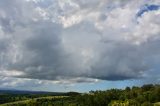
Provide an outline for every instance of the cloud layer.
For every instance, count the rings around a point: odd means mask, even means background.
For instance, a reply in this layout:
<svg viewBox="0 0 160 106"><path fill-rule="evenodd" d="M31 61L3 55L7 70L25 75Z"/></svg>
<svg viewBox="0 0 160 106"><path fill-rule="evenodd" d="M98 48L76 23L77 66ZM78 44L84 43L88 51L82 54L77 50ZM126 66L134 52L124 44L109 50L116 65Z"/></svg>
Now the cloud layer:
<svg viewBox="0 0 160 106"><path fill-rule="evenodd" d="M136 15L145 8L146 5L154 5L159 6L160 4L159 0L140 1L136 0L132 1L128 0L118 0L114 1L110 0L69 0L65 1L61 0L1 0L0 3L0 72L1 76L35 79L50 80L64 82L65 80L73 82L96 82L97 79L104 80L123 80L147 77L149 72L152 71L159 74L158 69L160 68L158 65L160 58L160 51L159 47L160 43L160 20L156 17L160 17L160 8L153 11L149 9L139 16Z"/></svg>

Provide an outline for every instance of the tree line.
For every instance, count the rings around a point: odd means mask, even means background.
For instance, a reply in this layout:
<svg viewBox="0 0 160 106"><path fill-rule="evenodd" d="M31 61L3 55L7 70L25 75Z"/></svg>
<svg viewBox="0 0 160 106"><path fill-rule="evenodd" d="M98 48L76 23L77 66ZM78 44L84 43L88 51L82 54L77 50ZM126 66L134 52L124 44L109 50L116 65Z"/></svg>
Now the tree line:
<svg viewBox="0 0 160 106"><path fill-rule="evenodd" d="M160 85L146 84L148 85L143 85L142 87L138 87L134 86L132 88L128 87L122 90L123 89L112 89L104 91L90 91L89 94L85 94L77 97L77 100L81 106L151 106L156 102L160 102Z"/></svg>

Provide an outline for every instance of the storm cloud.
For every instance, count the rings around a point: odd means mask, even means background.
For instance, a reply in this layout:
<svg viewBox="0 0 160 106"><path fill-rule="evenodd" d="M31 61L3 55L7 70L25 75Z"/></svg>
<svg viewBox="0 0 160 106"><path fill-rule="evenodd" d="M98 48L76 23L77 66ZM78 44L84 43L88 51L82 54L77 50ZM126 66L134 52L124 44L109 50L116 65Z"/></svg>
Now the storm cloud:
<svg viewBox="0 0 160 106"><path fill-rule="evenodd" d="M61 0L1 0L0 3L0 72L1 76L9 77L33 79L48 80L63 82L95 82L98 80L110 80L114 81L119 80L137 79L147 77L150 71L154 71L154 73L159 74L159 70L160 68L158 64L160 59L160 20L156 17L160 17L160 9L156 8L153 12L149 7L142 15L143 8L147 5L148 7L156 5L156 7L160 7L160 2L157 0L142 1L136 0L132 1L128 0L118 0L114 1L110 0L69 0L65 1ZM138 17L137 14L141 14Z"/></svg>

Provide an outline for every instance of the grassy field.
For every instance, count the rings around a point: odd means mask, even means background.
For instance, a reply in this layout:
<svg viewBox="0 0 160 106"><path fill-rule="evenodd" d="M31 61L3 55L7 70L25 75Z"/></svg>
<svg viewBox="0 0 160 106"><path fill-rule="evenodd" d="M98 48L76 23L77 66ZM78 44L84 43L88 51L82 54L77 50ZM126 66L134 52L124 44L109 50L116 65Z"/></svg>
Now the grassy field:
<svg viewBox="0 0 160 106"><path fill-rule="evenodd" d="M153 105L155 106L160 106L160 102L158 102Z"/></svg>
<svg viewBox="0 0 160 106"><path fill-rule="evenodd" d="M24 105L22 104L27 104L32 102L32 103L36 102L35 103L38 101L47 101L45 100L49 101L53 100L54 101L55 99L55 102L62 100L60 99L68 98L68 96L49 96L47 97L42 97L31 99L19 101L9 103L1 104L0 105L1 106L15 106L19 104Z"/></svg>

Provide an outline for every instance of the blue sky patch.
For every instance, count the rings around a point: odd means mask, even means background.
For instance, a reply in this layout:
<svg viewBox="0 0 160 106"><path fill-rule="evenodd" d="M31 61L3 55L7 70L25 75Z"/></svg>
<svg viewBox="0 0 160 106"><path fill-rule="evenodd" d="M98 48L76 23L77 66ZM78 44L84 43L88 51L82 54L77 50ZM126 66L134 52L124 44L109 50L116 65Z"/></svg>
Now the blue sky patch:
<svg viewBox="0 0 160 106"><path fill-rule="evenodd" d="M141 10L137 13L137 17L141 17L145 12L154 11L160 9L160 5L153 5L155 4L149 5L148 4L146 5L140 9Z"/></svg>

